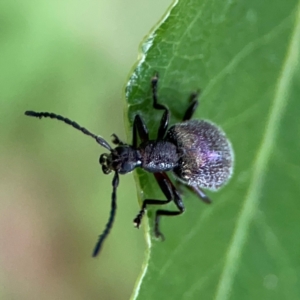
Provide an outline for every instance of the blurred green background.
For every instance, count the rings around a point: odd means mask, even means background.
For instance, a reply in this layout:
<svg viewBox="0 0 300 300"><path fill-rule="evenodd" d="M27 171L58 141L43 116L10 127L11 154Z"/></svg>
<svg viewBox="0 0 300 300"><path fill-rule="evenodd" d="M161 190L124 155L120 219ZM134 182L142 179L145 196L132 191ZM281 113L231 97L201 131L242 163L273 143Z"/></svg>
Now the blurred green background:
<svg viewBox="0 0 300 300"><path fill-rule="evenodd" d="M124 127L124 88L129 72L136 60L140 42L165 12L171 0L142 1L138 0L117 1L99 0L51 1L17 0L19 1L0 1L0 87L1 123L0 214L0 299L128 299L140 270L145 250L143 231L134 229L132 221L139 209L134 181L132 175L122 177L118 193L118 209L115 225L98 259L91 258L93 247L107 220L110 208L111 186L112 176L104 176L98 163L99 155L105 151L92 140L79 132L59 122L47 119L39 120L23 116L24 110L48 111L55 112L71 119L109 140L112 133L118 134L120 138L126 139Z"/></svg>

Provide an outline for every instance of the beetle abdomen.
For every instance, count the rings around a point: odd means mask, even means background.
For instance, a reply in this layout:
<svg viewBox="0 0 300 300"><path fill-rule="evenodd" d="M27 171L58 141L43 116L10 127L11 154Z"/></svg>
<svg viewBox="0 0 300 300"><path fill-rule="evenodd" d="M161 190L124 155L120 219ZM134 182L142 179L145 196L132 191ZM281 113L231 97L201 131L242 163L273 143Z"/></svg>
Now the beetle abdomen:
<svg viewBox="0 0 300 300"><path fill-rule="evenodd" d="M219 188L227 182L232 175L234 154L230 143L226 137L225 133L218 127L214 124L210 122L202 120L192 120L176 124L169 129L167 133L166 140L170 141L176 145L181 155L178 165L173 171L180 180L189 185L215 190Z"/></svg>

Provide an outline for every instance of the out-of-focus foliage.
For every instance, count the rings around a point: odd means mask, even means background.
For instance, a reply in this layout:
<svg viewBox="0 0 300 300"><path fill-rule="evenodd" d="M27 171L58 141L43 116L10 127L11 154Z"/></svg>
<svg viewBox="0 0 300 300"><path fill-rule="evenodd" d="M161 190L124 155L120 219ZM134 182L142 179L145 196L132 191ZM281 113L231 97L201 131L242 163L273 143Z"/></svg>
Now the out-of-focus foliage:
<svg viewBox="0 0 300 300"><path fill-rule="evenodd" d="M124 140L124 85L130 69L136 60L139 44L143 37L159 19L170 3L170 0L142 1L133 0L125 1L90 0L86 1L50 1L19 0L0 2L0 199L0 299L129 299L135 281L139 273L144 253L143 233L133 228L132 221L139 209L133 180L131 175L122 177L118 194L118 208L116 222L99 258L91 259L93 247L107 220L110 208L111 186L112 177L103 175L98 162L99 155L105 151L92 140L79 132L61 123L47 119L41 120L25 117L24 111L30 109L38 111L52 111L70 118L109 140L114 131Z"/></svg>
<svg viewBox="0 0 300 300"><path fill-rule="evenodd" d="M232 142L236 157L235 173L230 183L218 193L209 193L214 202L208 207L185 189L186 213L180 217L162 218L161 229L167 238L164 243L152 240L147 271L139 289L135 291L139 299L215 299L219 300L236 299L273 299L300 299L300 241L299 237L300 219L299 185L300 173L300 124L299 120L300 104L300 10L299 1L292 0L284 1L229 1L179 0L165 20L149 37L143 45L143 55L128 84L127 91L129 102L129 119L131 123L136 113L140 113L148 125L154 139L162 112L152 110L150 79L157 70L160 75L158 95L161 103L167 104L172 113L172 122L180 121L186 108L189 94L198 88L202 89L200 105L194 117L208 119L222 126ZM151 174L139 170L137 174L143 198L164 198ZM151 225L154 213L153 208L149 213Z"/></svg>

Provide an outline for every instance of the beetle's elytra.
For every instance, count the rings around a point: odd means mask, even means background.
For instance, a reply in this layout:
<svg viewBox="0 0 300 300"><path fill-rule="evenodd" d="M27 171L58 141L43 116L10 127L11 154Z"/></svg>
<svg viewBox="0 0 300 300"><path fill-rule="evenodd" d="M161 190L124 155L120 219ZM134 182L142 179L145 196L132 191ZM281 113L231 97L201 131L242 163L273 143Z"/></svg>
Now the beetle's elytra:
<svg viewBox="0 0 300 300"><path fill-rule="evenodd" d="M163 205L173 201L179 210L175 211L160 209L156 211L154 233L156 237L164 238L159 228L160 216L173 216L181 214L185 210L181 196L172 182L166 172L171 171L179 181L186 185L201 199L207 203L212 202L201 189L217 190L228 182L232 174L234 157L232 147L224 132L217 126L209 121L201 120L190 120L198 105L198 93L192 93L190 97L190 103L184 115L181 123L177 123L168 129L170 112L165 105L158 103L157 92L158 77L156 74L151 81L154 109L163 111L156 139L150 141L147 127L141 116L137 114L134 119L131 145L124 143L113 133L112 143L117 146L113 149L107 141L82 127L75 122L54 113L26 111L26 115L40 118L47 117L62 121L95 139L97 143L110 151L101 155L99 161L104 174L114 173L112 183L113 191L110 217L103 232L100 236L92 256L97 256L105 239L109 233L113 223L116 211L116 193L119 182L119 174L125 174L139 167L153 174L166 199L165 201L149 199L144 200L140 211L134 220L135 227L139 228L147 207L151 205Z"/></svg>

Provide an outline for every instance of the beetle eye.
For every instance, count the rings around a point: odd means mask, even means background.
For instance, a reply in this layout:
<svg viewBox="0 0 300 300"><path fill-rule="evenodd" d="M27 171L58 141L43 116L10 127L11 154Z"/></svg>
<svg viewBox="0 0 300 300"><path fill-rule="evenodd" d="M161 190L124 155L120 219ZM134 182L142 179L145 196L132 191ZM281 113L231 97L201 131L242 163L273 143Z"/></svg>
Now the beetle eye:
<svg viewBox="0 0 300 300"><path fill-rule="evenodd" d="M99 163L102 165L105 164L107 159L108 155L104 153L104 154L101 155L99 159Z"/></svg>

